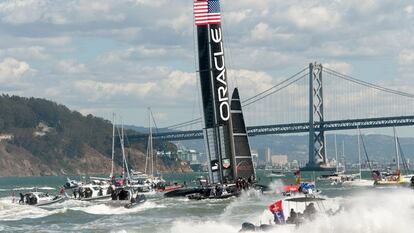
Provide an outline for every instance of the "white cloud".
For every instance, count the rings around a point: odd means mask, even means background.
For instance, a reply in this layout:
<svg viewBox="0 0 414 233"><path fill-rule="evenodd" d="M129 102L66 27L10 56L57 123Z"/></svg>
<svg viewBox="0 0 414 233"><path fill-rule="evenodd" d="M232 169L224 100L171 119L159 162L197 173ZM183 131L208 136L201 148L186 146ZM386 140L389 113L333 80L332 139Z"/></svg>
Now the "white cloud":
<svg viewBox="0 0 414 233"><path fill-rule="evenodd" d="M350 74L352 70L352 65L348 63L344 62L328 62L323 64L323 67L326 67L332 70L334 70L340 73L345 74Z"/></svg>
<svg viewBox="0 0 414 233"><path fill-rule="evenodd" d="M4 49L0 49L0 55L3 56L9 56L17 58L26 59L36 59L43 60L49 58L49 56L45 51L45 47L41 46L31 46L27 47L17 47Z"/></svg>
<svg viewBox="0 0 414 233"><path fill-rule="evenodd" d="M315 6L309 7L305 5L299 5L289 7L287 11L287 16L297 27L307 29L314 31L331 29L337 27L340 22L340 16L336 13L334 9L329 9L323 6Z"/></svg>
<svg viewBox="0 0 414 233"><path fill-rule="evenodd" d="M33 71L27 63L23 61L16 60L15 58L9 57L4 59L4 60L0 62L0 82L4 83L5 82L15 82L23 76L31 71Z"/></svg>
<svg viewBox="0 0 414 233"><path fill-rule="evenodd" d="M409 5L405 7L404 10L406 13L411 14L414 12L414 5Z"/></svg>
<svg viewBox="0 0 414 233"><path fill-rule="evenodd" d="M399 55L399 63L402 65L409 65L414 66L414 50L402 50Z"/></svg>
<svg viewBox="0 0 414 233"><path fill-rule="evenodd" d="M42 0L33 0L19 1L7 0L0 3L0 13L2 13L2 20L9 23L14 24L19 24L30 23L35 21L41 18L45 8L47 7L47 2Z"/></svg>
<svg viewBox="0 0 414 233"><path fill-rule="evenodd" d="M160 7L165 5L168 1L169 0L156 0L158 1L150 0L130 0L130 2L132 2L138 5L148 6L153 7Z"/></svg>
<svg viewBox="0 0 414 233"><path fill-rule="evenodd" d="M87 70L86 65L73 60L62 60L57 63L56 71L68 74L76 74L85 73Z"/></svg>
<svg viewBox="0 0 414 233"><path fill-rule="evenodd" d="M190 109L198 92L194 72L194 49L192 1L162 0L93 0L89 1L69 0L65 1L33 0L18 1L6 0L0 2L0 60L3 73L15 74L13 80L20 80L37 69L36 79L24 79L25 86L14 92L55 99L76 109L92 109L101 114L115 105L127 112L133 104L141 106L169 106L162 111L173 121L174 116ZM345 1L268 0L264 1L250 0L229 1L221 1L223 11L226 63L229 73L229 80L235 85L237 78L242 98L246 98L279 82L282 76L289 76L313 61L324 62L325 66L350 75L355 72L374 75L383 74L375 77L365 76L360 78L409 91L408 83L412 83L414 41L413 4L408 1L349 0ZM298 92L300 84L286 89L287 94ZM305 97L299 96L292 105L302 106ZM282 113L266 112L266 117L283 117ZM362 99L355 96L349 99L351 104Z"/></svg>

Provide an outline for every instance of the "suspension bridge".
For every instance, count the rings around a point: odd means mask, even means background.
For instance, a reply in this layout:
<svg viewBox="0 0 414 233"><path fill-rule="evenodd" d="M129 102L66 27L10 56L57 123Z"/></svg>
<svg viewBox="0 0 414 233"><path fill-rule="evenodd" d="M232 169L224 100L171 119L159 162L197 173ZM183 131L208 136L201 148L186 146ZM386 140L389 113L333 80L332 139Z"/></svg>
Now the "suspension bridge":
<svg viewBox="0 0 414 233"><path fill-rule="evenodd" d="M243 101L242 105L247 125L254 125L247 127L248 136L297 133L309 133L309 167L322 163L326 164L326 149L325 132L329 131L370 128L376 128L414 125L414 95L403 91L386 87L382 85L372 83L358 79L317 63L310 63L309 66L259 93ZM178 130L190 126L201 125L202 119L198 118L170 126L171 132L165 132L152 134L154 139L173 141L190 140L203 138L202 130ZM138 135L129 135L130 140L140 140L147 139L149 135L142 134Z"/></svg>

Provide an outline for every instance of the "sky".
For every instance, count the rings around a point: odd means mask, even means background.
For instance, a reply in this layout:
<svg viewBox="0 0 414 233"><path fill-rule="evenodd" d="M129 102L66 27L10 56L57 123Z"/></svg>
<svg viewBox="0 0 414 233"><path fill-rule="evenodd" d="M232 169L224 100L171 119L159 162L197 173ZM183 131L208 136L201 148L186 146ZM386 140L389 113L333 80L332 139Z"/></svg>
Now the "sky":
<svg viewBox="0 0 414 233"><path fill-rule="evenodd" d="M196 51L192 7L192 0L1 0L0 4L0 92L22 96L46 98L65 105L84 114L91 114L110 119L113 111L121 116L124 124L147 125L147 107L152 107L158 126L166 126L200 117L200 101L195 59ZM242 98L247 98L274 85L305 67L311 62L316 61L327 67L363 80L414 94L414 1L378 0L293 0L289 1L275 0L221 0L226 57L230 85L239 87ZM327 97L327 103L341 99L353 106L359 98L352 98L350 88L330 88L333 97ZM379 96L373 93L369 112L373 116L390 108L386 105L375 104ZM260 107L247 111L247 116L259 118ZM271 122L275 116L265 114L264 121ZM401 101L401 107L412 103L412 99ZM337 114L343 115L350 111L346 110L335 110ZM284 101L278 111L288 104ZM360 89L359 96L365 92ZM249 120L253 124L258 120Z"/></svg>

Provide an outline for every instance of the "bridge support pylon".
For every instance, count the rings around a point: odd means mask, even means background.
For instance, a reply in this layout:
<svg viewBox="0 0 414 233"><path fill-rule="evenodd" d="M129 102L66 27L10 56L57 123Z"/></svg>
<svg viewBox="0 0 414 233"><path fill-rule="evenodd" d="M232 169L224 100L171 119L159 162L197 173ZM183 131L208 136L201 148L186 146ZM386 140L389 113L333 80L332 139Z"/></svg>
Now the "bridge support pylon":
<svg viewBox="0 0 414 233"><path fill-rule="evenodd" d="M323 125L324 119L324 106L323 93L322 64L315 63L309 63L309 161L307 165L302 170L316 171L327 170L332 170L332 168L328 167L326 153L326 146L325 133ZM317 130L314 128L318 126Z"/></svg>

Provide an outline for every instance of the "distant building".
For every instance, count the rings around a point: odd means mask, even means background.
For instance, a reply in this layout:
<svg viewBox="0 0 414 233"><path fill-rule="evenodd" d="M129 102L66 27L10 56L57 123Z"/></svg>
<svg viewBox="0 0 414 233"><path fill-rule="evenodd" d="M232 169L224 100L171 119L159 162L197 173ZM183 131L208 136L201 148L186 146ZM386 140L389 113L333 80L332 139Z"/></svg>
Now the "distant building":
<svg viewBox="0 0 414 233"><path fill-rule="evenodd" d="M13 135L11 134L0 134L0 141L9 141L13 139Z"/></svg>
<svg viewBox="0 0 414 233"><path fill-rule="evenodd" d="M259 162L259 155L257 151L255 150L251 150L251 155L254 167L258 167L257 166Z"/></svg>
<svg viewBox="0 0 414 233"><path fill-rule="evenodd" d="M54 128L48 126L48 125L42 122L40 122L36 128L36 129L33 134L35 136L40 137L44 136L48 133L52 131L51 130Z"/></svg>
<svg viewBox="0 0 414 233"><path fill-rule="evenodd" d="M298 161L297 160L293 160L291 163L291 167L289 168L296 170L298 170L300 167L300 165Z"/></svg>
<svg viewBox="0 0 414 233"><path fill-rule="evenodd" d="M186 149L185 148L177 150L177 157L181 160L187 161L189 162L198 163L199 161L200 153L195 150L191 149Z"/></svg>
<svg viewBox="0 0 414 233"><path fill-rule="evenodd" d="M272 166L276 167L280 167L285 166L288 164L288 156L286 155L272 155L271 158L271 162Z"/></svg>
<svg viewBox="0 0 414 233"><path fill-rule="evenodd" d="M272 162L271 159L271 152L270 148L266 148L265 151L265 157L266 163L271 163Z"/></svg>

